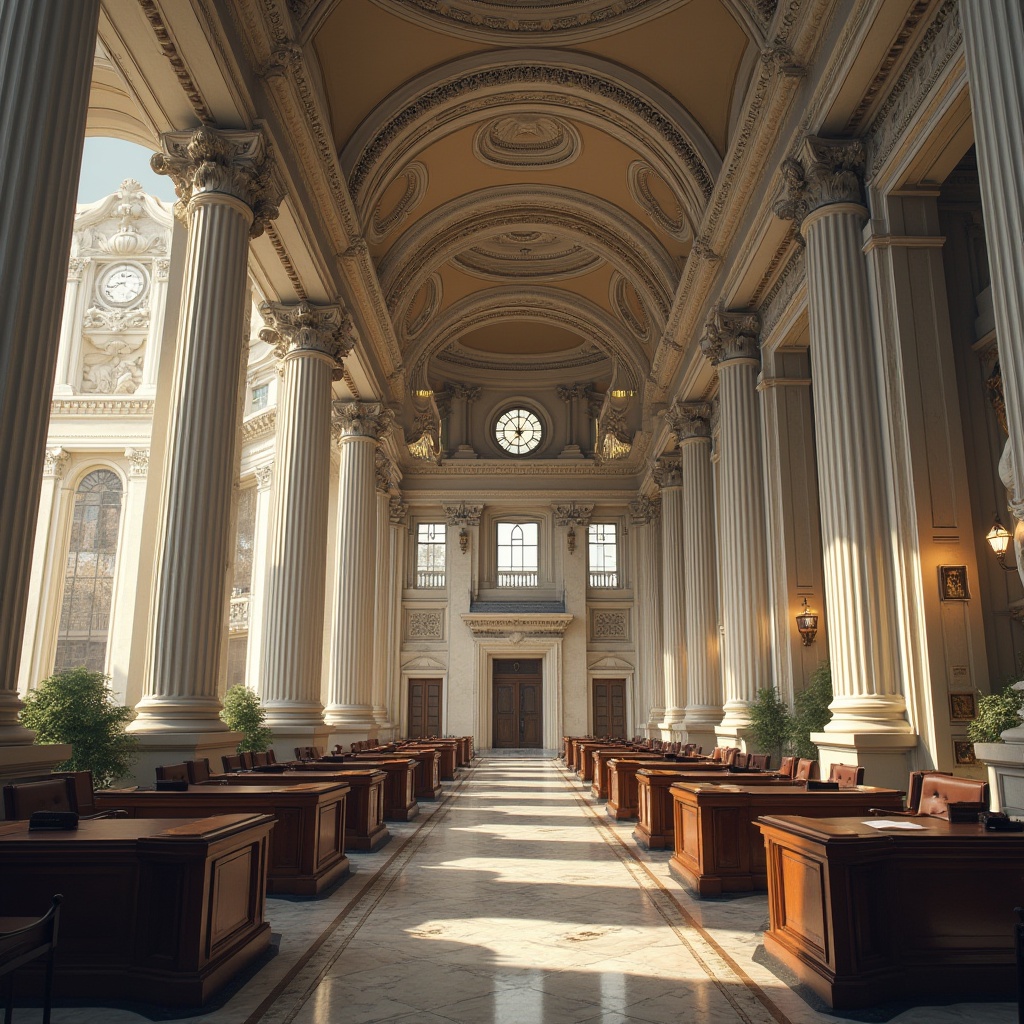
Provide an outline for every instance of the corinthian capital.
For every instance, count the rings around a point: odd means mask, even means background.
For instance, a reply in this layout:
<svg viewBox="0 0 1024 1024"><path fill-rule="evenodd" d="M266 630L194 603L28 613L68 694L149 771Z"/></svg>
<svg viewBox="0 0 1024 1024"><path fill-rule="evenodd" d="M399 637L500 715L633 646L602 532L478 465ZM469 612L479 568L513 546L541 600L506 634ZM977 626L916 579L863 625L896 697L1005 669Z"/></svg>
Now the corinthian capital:
<svg viewBox="0 0 1024 1024"><path fill-rule="evenodd" d="M660 499L642 495L629 503L630 520L633 525L643 525L655 522L660 518Z"/></svg>
<svg viewBox="0 0 1024 1024"><path fill-rule="evenodd" d="M699 402L685 403L676 401L666 413L666 419L679 444L690 438L709 438L711 433L710 425L711 407L709 403Z"/></svg>
<svg viewBox="0 0 1024 1024"><path fill-rule="evenodd" d="M671 487L681 487L683 483L682 463L680 458L676 455L662 455L656 462L653 475L659 486L663 489Z"/></svg>
<svg viewBox="0 0 1024 1024"><path fill-rule="evenodd" d="M758 358L760 319L757 313L726 310L720 301L713 307L706 323L701 341L702 350L714 366L732 359L745 358Z"/></svg>
<svg viewBox="0 0 1024 1024"><path fill-rule="evenodd" d="M774 205L774 213L782 219L794 221L798 228L809 214L820 207L837 203L863 203L862 183L866 162L863 142L858 139L825 139L808 135L804 140L799 159L787 158L782 165L783 185L782 196Z"/></svg>
<svg viewBox="0 0 1024 1024"><path fill-rule="evenodd" d="M278 193L272 181L271 164L266 151L265 141L262 132L237 130L223 131L206 126L192 131L166 133L160 138L165 152L155 154L150 161L154 173L171 176L179 200L175 213L184 220L191 200L203 194L220 193L233 196L248 205L254 214L249 235L257 238L278 214Z"/></svg>
<svg viewBox="0 0 1024 1024"><path fill-rule="evenodd" d="M261 303L259 311L268 326L260 331L260 339L275 347L278 357L282 358L293 352L321 353L334 363L336 371L340 373L342 359L350 352L353 345L352 321L339 305L318 306L303 301L292 305L268 302Z"/></svg>
<svg viewBox="0 0 1024 1024"><path fill-rule="evenodd" d="M381 403L350 401L341 400L333 402L332 432L336 440L346 437L369 437L377 440L390 429L394 420L394 414Z"/></svg>

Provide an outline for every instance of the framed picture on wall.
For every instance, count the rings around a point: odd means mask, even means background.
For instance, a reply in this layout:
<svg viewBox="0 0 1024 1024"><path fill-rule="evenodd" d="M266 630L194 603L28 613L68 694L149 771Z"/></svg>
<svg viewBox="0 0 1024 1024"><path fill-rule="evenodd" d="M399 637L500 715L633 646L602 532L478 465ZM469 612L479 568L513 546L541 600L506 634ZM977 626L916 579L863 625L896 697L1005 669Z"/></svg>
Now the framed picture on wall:
<svg viewBox="0 0 1024 1024"><path fill-rule="evenodd" d="M953 693L949 694L950 706L950 717L952 721L969 721L976 718L976 701L974 692L968 693Z"/></svg>
<svg viewBox="0 0 1024 1024"><path fill-rule="evenodd" d="M970 599L967 571L967 565L944 565L938 567L940 587L940 600L945 601L965 601Z"/></svg>
<svg viewBox="0 0 1024 1024"><path fill-rule="evenodd" d="M975 758L973 741L963 740L953 739L954 755L954 762L958 765L973 765L977 763Z"/></svg>

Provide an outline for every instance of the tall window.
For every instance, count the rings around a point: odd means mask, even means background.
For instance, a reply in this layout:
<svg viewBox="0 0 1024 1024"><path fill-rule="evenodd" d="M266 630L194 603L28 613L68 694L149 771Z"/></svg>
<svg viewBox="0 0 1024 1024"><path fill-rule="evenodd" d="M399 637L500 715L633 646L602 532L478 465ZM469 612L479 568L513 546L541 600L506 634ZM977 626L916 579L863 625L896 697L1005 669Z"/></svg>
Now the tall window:
<svg viewBox="0 0 1024 1024"><path fill-rule="evenodd" d="M93 671L104 671L108 637L122 494L121 479L112 471L104 469L91 472L81 482L76 492L71 537L67 561L54 671L83 666Z"/></svg>
<svg viewBox="0 0 1024 1024"><path fill-rule="evenodd" d="M616 588L619 584L617 528L615 524L599 524L588 525L588 548L589 586L597 588Z"/></svg>
<svg viewBox="0 0 1024 1024"><path fill-rule="evenodd" d="M502 587L538 587L538 527L536 523L499 523L497 525L497 586Z"/></svg>
<svg viewBox="0 0 1024 1024"><path fill-rule="evenodd" d="M266 408L268 404L269 394L269 384L262 385L253 387L251 395L251 411L258 411Z"/></svg>
<svg viewBox="0 0 1024 1024"><path fill-rule="evenodd" d="M444 523L422 523L417 525L416 546L416 586L422 588L441 588L445 587L446 528Z"/></svg>

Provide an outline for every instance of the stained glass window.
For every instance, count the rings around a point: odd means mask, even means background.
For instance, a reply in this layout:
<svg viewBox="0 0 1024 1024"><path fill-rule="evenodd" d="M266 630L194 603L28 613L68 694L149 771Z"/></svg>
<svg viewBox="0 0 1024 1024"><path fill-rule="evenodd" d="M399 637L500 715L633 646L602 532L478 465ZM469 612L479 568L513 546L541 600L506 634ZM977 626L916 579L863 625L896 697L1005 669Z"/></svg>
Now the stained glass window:
<svg viewBox="0 0 1024 1024"><path fill-rule="evenodd" d="M81 482L76 492L70 542L65 571L64 587L54 671L81 666L100 673L104 670L109 628L123 485L115 472L103 469L88 474Z"/></svg>

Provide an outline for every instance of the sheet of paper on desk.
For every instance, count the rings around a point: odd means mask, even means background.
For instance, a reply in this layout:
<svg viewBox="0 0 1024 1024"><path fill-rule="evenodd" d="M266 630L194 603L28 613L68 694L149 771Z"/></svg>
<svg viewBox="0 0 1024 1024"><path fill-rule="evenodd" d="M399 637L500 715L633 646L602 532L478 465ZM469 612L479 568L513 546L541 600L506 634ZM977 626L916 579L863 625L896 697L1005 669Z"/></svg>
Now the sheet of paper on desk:
<svg viewBox="0 0 1024 1024"><path fill-rule="evenodd" d="M886 819L877 819L863 822L864 824L877 829L894 829L917 830L924 830L925 826L915 823L907 821L901 821Z"/></svg>

